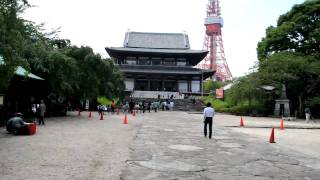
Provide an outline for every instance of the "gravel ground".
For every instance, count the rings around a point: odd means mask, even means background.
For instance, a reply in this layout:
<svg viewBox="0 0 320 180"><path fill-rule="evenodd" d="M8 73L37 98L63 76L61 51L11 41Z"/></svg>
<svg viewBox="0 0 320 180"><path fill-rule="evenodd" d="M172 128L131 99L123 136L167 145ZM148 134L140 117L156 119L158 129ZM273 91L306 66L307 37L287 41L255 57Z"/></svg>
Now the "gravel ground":
<svg viewBox="0 0 320 180"><path fill-rule="evenodd" d="M97 113L93 113L94 117L89 120L87 112L83 112L80 117L75 113L70 113L68 117L46 118L46 126L37 126L37 133L32 136L15 136L6 133L5 129L1 127L0 134L0 179L3 180L19 179L23 180L48 179L60 180L67 179L118 179L122 169L129 155L129 146L132 142L140 126L139 119L129 116L129 125L123 125L123 115L106 115L103 121L99 120Z"/></svg>

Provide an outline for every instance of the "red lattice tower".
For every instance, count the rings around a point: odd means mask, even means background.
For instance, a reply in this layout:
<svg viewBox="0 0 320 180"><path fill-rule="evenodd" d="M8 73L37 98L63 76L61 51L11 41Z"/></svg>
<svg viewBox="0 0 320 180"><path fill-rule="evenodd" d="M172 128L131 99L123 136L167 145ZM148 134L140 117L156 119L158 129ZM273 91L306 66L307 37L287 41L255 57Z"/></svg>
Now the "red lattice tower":
<svg viewBox="0 0 320 180"><path fill-rule="evenodd" d="M207 7L207 16L205 19L206 32L203 47L204 50L208 50L209 52L205 59L200 62L196 67L203 69L212 69L216 72L213 78L220 81L232 80L232 75L230 71L226 60L223 46L222 35L223 20L221 16L220 0L209 0Z"/></svg>

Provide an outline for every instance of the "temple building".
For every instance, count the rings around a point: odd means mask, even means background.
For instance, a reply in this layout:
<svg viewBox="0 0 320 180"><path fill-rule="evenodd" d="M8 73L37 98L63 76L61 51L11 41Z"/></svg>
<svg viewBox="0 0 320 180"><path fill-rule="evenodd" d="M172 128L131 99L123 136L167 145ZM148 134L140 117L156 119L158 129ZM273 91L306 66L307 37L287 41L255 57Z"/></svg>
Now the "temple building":
<svg viewBox="0 0 320 180"><path fill-rule="evenodd" d="M125 35L124 43L123 47L107 47L105 48L108 54L114 59L115 63L125 75L125 80L126 90L131 92L136 91L158 91L187 93L200 94L202 90L202 81L214 75L214 71L210 70L203 70L192 67L196 65L207 55L208 51L202 50L191 50L189 42L188 35L183 33L156 33L134 32L127 32Z"/></svg>

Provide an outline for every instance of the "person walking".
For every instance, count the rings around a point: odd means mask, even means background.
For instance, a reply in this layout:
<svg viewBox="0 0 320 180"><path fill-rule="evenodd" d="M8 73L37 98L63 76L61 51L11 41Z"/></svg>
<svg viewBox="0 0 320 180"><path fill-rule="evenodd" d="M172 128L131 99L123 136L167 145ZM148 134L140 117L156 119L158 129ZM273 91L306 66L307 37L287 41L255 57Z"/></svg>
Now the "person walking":
<svg viewBox="0 0 320 180"><path fill-rule="evenodd" d="M100 103L97 107L99 117L100 116L102 115L103 107Z"/></svg>
<svg viewBox="0 0 320 180"><path fill-rule="evenodd" d="M132 99L131 99L129 103L129 110L131 114L133 113L135 106L135 104Z"/></svg>
<svg viewBox="0 0 320 180"><path fill-rule="evenodd" d="M206 107L203 112L204 118L204 136L207 137L207 127L209 124L209 139L213 138L212 137L212 126L213 118L215 113L214 108L211 107L211 103L209 103L211 102L207 103Z"/></svg>
<svg viewBox="0 0 320 180"><path fill-rule="evenodd" d="M142 112L145 113L146 106L146 102L144 101L142 101Z"/></svg>
<svg viewBox="0 0 320 180"><path fill-rule="evenodd" d="M309 107L306 107L305 109L306 123L310 123L309 122L311 116L311 112Z"/></svg>
<svg viewBox="0 0 320 180"><path fill-rule="evenodd" d="M44 125L45 125L44 121L44 117L46 110L46 106L43 100L42 99L39 107L40 112L39 125L43 124Z"/></svg>
<svg viewBox="0 0 320 180"><path fill-rule="evenodd" d="M111 109L112 114L116 113L115 112L116 105L114 100L112 100Z"/></svg>
<svg viewBox="0 0 320 180"><path fill-rule="evenodd" d="M147 108L150 114L151 111L151 102L149 101L147 105Z"/></svg>

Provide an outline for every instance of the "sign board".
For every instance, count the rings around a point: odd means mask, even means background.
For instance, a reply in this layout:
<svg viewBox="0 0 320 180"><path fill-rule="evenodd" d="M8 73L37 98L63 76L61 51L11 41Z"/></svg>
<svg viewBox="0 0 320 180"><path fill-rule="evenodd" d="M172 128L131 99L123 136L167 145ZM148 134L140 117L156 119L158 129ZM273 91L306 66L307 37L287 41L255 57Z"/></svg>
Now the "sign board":
<svg viewBox="0 0 320 180"><path fill-rule="evenodd" d="M224 93L223 88L219 88L221 89L216 89L216 98L219 99L223 99L224 95Z"/></svg>
<svg viewBox="0 0 320 180"><path fill-rule="evenodd" d="M4 104L4 95L1 95L0 93L0 106L3 106Z"/></svg>

